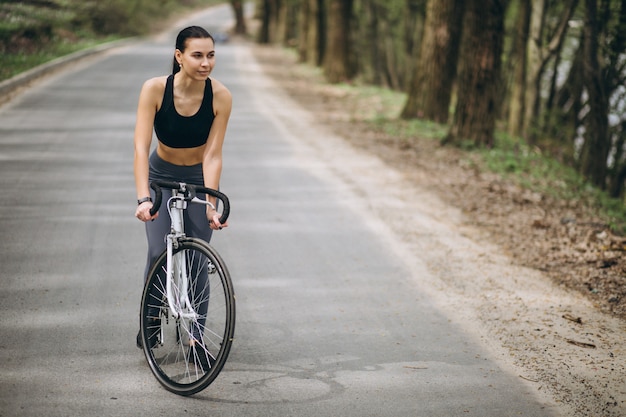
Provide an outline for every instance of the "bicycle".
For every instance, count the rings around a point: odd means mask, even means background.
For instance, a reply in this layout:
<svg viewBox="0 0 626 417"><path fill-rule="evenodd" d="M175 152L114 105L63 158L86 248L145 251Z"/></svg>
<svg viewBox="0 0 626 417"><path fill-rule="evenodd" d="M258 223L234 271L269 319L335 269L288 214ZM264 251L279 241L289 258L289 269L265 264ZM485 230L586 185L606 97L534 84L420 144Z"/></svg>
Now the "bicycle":
<svg viewBox="0 0 626 417"><path fill-rule="evenodd" d="M149 185L155 192L155 199L151 212L153 216L160 208L162 197L162 188L173 190L167 205L171 220L171 231L166 237L166 248L151 267L143 292L140 310L140 331L142 347L147 361L154 375L164 388L178 395L189 396L201 391L214 381L223 368L229 354L234 335L235 317L235 296L229 272L224 262L216 250L202 239L187 237L184 232L183 213L189 203L214 206L209 202L196 197L200 192L221 200L224 206L220 222L225 223L230 211L229 199L222 192L208 188L179 182L155 181Z"/></svg>

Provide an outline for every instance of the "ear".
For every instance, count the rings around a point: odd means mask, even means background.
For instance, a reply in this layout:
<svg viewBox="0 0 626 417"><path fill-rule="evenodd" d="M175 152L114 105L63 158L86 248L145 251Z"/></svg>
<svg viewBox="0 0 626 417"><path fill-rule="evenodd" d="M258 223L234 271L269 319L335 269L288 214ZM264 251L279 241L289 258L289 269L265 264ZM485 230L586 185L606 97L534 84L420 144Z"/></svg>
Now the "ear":
<svg viewBox="0 0 626 417"><path fill-rule="evenodd" d="M182 57L183 53L178 49L176 49L175 52L175 58L179 64L182 62Z"/></svg>

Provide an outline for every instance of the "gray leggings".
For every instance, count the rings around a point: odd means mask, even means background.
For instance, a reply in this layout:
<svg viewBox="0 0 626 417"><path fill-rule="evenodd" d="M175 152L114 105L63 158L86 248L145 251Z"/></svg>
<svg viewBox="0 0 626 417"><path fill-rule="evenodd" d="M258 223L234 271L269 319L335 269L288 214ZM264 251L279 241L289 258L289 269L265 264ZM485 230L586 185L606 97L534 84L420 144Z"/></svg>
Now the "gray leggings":
<svg viewBox="0 0 626 417"><path fill-rule="evenodd" d="M157 220L145 222L148 245L147 261L144 276L146 280L151 266L166 247L165 237L170 231L171 223L166 204L172 192L164 189L162 203ZM203 185L203 173L201 164L190 166L179 166L163 161L154 150L149 159L149 180L179 181L197 185ZM189 204L184 216L185 232L187 236L200 238L209 243L212 235L212 230L209 226L206 214L206 206L198 204ZM154 193L151 189L152 196L154 200ZM203 199L204 196L197 196Z"/></svg>

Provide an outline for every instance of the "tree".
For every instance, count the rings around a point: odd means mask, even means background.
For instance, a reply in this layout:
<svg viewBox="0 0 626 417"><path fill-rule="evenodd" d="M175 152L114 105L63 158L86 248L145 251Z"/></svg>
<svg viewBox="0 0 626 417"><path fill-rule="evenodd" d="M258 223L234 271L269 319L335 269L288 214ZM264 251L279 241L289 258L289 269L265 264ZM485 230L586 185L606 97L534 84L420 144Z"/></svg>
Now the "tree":
<svg viewBox="0 0 626 417"><path fill-rule="evenodd" d="M316 66L322 65L324 52L324 44L325 38L322 36L325 30L324 7L323 0L302 0L300 3L299 18L298 18L300 29L298 33L298 53L300 61Z"/></svg>
<svg viewBox="0 0 626 417"><path fill-rule="evenodd" d="M547 63L561 50L564 39L567 32L568 24L577 6L579 0L569 0L560 16L557 26L553 33L547 33L546 20L547 0L532 0L532 9L530 21L527 56L527 64L524 102L523 106L525 110L522 134L530 143L534 143L538 132L538 125L540 109L540 100L541 82Z"/></svg>
<svg viewBox="0 0 626 417"><path fill-rule="evenodd" d="M458 79L458 99L453 122L444 143L460 144L468 140L478 146L493 147L496 118L499 112L497 106L501 83L501 56L503 48L504 30L504 18L506 6L506 0L468 0L466 4L465 18L463 24L463 36Z"/></svg>
<svg viewBox="0 0 626 417"><path fill-rule="evenodd" d="M231 0L231 3L235 17L235 30L234 28L235 33L239 35L243 35L247 33L244 11L243 2L240 0Z"/></svg>
<svg viewBox="0 0 626 417"><path fill-rule="evenodd" d="M524 97L526 86L527 62L526 45L528 44L531 6L530 0L519 0L516 18L516 23L512 41L513 45L509 61L508 70L510 71L511 83L510 93L508 107L508 118L507 125L508 133L513 136L518 136L522 134L525 110L525 102Z"/></svg>
<svg viewBox="0 0 626 417"><path fill-rule="evenodd" d="M352 0L329 0L328 17L328 36L327 51L324 57L324 74L329 82L335 83L347 80L353 75L352 69L350 67L350 33L353 2Z"/></svg>
<svg viewBox="0 0 626 417"><path fill-rule="evenodd" d="M358 33L355 40L356 49L361 52L355 57L358 65L358 72L361 77L366 83L376 85L385 85L384 67L383 50L379 41L382 36L379 22L382 8L386 6L379 1L375 0L362 0L357 2L357 21Z"/></svg>
<svg viewBox="0 0 626 417"><path fill-rule="evenodd" d="M544 150L561 161L574 167L577 156L577 152L575 143L579 129L582 125L581 117L585 103L583 69L585 56L584 51L584 36L581 32L577 40L578 46L574 52L573 56L569 62L569 71L565 80L555 93L554 97L550 97L546 105L546 118L545 125L542 129L542 135L544 139L542 145Z"/></svg>
<svg viewBox="0 0 626 417"><path fill-rule="evenodd" d="M429 0L427 5L425 25L419 57L410 87L406 104L401 114L402 119L421 118L435 121L441 123L446 123L448 119L452 88L455 79L462 23L464 2L460 0Z"/></svg>
<svg viewBox="0 0 626 417"><path fill-rule="evenodd" d="M623 159L624 134L621 128L624 122L618 99L614 114L618 117L622 118L622 122L612 129L609 123L609 114L611 114L611 97L616 95L616 91L623 83L625 79L623 74L625 67L623 56L626 51L626 0L621 0L617 19L612 19L611 2L600 2L600 10L597 0L585 0L584 50L584 61L583 70L585 90L588 96L587 111L584 121L585 131L580 160L580 173L593 184L605 190L612 181L611 189L618 190L623 187ZM610 173L608 167L609 155L613 152L614 166ZM618 20L612 28L611 20ZM614 176L608 179L609 173ZM615 185L615 181L622 182Z"/></svg>
<svg viewBox="0 0 626 417"><path fill-rule="evenodd" d="M610 170L610 175L609 192L611 196L616 198L624 195L624 190L626 186L626 158L624 154L626 153L626 121L622 121L616 130L617 139L615 148L616 148L613 165Z"/></svg>
<svg viewBox="0 0 626 417"><path fill-rule="evenodd" d="M293 32L293 25L291 21L291 13L294 8L293 2L288 0L260 0L261 4L259 12L261 21L261 25L258 36L258 42L266 44L270 43L286 45Z"/></svg>
<svg viewBox="0 0 626 417"><path fill-rule="evenodd" d="M406 92L410 86L410 82L414 74L416 59L419 55L422 41L425 23L427 0L406 0L406 7L405 18L404 39L405 53L407 57L406 65L407 77L406 75L407 83L404 87Z"/></svg>
<svg viewBox="0 0 626 417"><path fill-rule="evenodd" d="M261 23L258 34L258 42L262 44L266 44L271 43L272 39L272 30L273 26L274 26L272 22L276 14L275 10L276 2L275 0L260 0L261 6L260 4L259 11L260 23Z"/></svg>
<svg viewBox="0 0 626 417"><path fill-rule="evenodd" d="M355 75L364 83L387 87L399 91L406 91L409 75L413 73L414 65L417 61L416 54L421 36L426 0L356 0L354 6L354 24L352 32L352 39L353 51L359 51L352 54Z"/></svg>
<svg viewBox="0 0 626 417"><path fill-rule="evenodd" d="M610 147L608 136L608 114L609 104L607 92L603 80L603 73L598 57L598 14L596 0L585 0L585 6L584 48L585 54L584 77L586 90L589 97L588 102L589 112L586 117L584 141L581 153L580 169L582 174L595 185L604 189L606 185L607 160Z"/></svg>
<svg viewBox="0 0 626 417"><path fill-rule="evenodd" d="M626 50L626 0L621 0L619 7L618 17L614 26L609 36L610 41L608 51L608 67L606 74L612 93L613 99L611 100L614 104L611 113L620 115L621 119L612 130L612 136L614 137L615 143L613 147L612 164L609 171L609 191L611 196L616 198L624 195L626 184L626 120L624 117L626 104L626 92L623 87L626 83L626 65L623 60L623 56Z"/></svg>

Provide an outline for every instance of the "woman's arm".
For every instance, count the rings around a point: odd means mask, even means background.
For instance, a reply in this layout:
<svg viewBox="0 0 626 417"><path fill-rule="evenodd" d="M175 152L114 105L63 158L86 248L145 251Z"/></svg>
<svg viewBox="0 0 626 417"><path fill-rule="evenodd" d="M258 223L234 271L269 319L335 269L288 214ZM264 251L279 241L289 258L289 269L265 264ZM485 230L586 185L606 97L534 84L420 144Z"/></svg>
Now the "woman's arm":
<svg viewBox="0 0 626 417"><path fill-rule="evenodd" d="M154 78L145 82L142 88L139 96L134 137L134 170L137 198L139 199L150 196L150 192L148 180L149 163L148 161L151 143L154 119L159 101L164 89L163 83L160 78ZM149 211L152 205L149 201L137 206L136 217L143 221L147 221L157 216L150 216Z"/></svg>
<svg viewBox="0 0 626 417"><path fill-rule="evenodd" d="M232 107L232 97L230 91L222 84L218 81L212 80L214 96L213 105L215 116L208 138L203 157L203 165L204 185L209 188L218 189L222 170L222 150L228 123ZM209 208L207 210L207 217L212 228L217 229L227 225L219 224L219 213ZM210 198L210 201L215 204L214 198Z"/></svg>

